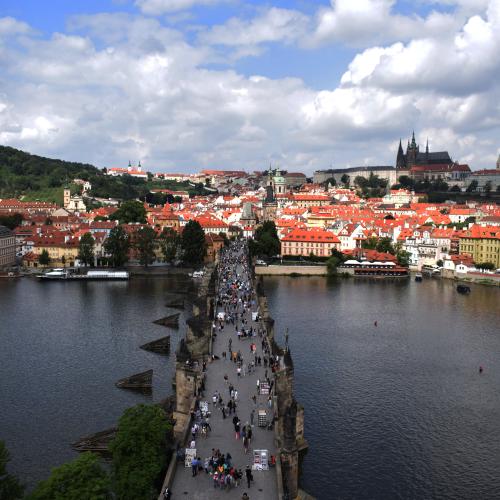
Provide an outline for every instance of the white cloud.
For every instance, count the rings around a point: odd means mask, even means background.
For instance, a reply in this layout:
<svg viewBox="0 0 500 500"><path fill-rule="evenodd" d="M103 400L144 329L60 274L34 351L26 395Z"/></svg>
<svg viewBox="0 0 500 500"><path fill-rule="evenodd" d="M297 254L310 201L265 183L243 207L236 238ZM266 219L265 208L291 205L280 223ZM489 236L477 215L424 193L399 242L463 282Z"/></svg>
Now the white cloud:
<svg viewBox="0 0 500 500"><path fill-rule="evenodd" d="M160 15L162 14L176 12L189 9L197 5L214 5L225 0L136 0L135 4L146 14L151 15Z"/></svg>
<svg viewBox="0 0 500 500"><path fill-rule="evenodd" d="M500 73L500 59L498 55L500 48L500 18L492 8L488 13L487 20L475 15L468 19L462 29L452 36L418 38L405 45L400 42L385 48L370 48L357 55L342 78L342 85L371 86L394 89L399 91L425 89L429 91L462 95L480 92L499 84L498 77Z"/></svg>
<svg viewBox="0 0 500 500"><path fill-rule="evenodd" d="M244 20L237 18L231 18L225 24L212 27L209 31L201 34L200 38L203 43L233 46L254 46L263 43L281 41L287 43L295 40L304 34L308 23L308 17L298 11L273 7L263 12L258 16L250 20Z"/></svg>
<svg viewBox="0 0 500 500"><path fill-rule="evenodd" d="M12 36L22 34L28 34L33 31L28 24L10 17L4 17L0 19L0 37Z"/></svg>
<svg viewBox="0 0 500 500"><path fill-rule="evenodd" d="M2 70L0 102L0 142L37 153L114 167L139 158L148 169L190 171L204 167L263 168L272 160L285 168L300 169L310 173L316 168L362 163L366 160L384 164L394 162L394 140L414 128L431 141L431 149L447 148L455 159L466 159L479 169L496 153L500 122L499 47L499 0L491 0L488 12L475 13L453 32L415 37L409 41L367 48L353 58L339 86L316 91L297 78L270 79L262 75L246 76L229 69L206 69L217 58L209 44L227 44L239 51L252 51L269 42L289 42L299 37L305 21L302 14L280 9L263 10L252 22L235 20L201 35L195 44L187 42L182 32L165 27L155 18L117 14L73 17L69 33L56 33L47 39L35 37L27 26L9 20L8 30L23 34L22 43L2 46Z"/></svg>
<svg viewBox="0 0 500 500"><path fill-rule="evenodd" d="M366 46L366 44L383 43L399 40L408 40L416 36L429 36L440 35L444 32L448 32L454 29L461 20L458 16L436 12L432 12L425 18L400 15L393 12L396 0L331 0L331 8L320 8L316 16L316 27L313 33L304 39L303 43L307 46L316 46L332 42L341 42L356 46Z"/></svg>

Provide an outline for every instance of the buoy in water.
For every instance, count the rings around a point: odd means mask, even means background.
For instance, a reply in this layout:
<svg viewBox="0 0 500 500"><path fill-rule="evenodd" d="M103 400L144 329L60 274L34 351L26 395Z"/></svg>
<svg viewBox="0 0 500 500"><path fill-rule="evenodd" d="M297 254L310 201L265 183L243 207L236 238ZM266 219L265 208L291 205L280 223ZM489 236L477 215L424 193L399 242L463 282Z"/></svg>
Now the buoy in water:
<svg viewBox="0 0 500 500"><path fill-rule="evenodd" d="M483 368L481 365L479 368L479 372L480 374L483 373Z"/></svg>
<svg viewBox="0 0 500 500"><path fill-rule="evenodd" d="M375 327L377 327L377 321L375 321L374 324Z"/></svg>

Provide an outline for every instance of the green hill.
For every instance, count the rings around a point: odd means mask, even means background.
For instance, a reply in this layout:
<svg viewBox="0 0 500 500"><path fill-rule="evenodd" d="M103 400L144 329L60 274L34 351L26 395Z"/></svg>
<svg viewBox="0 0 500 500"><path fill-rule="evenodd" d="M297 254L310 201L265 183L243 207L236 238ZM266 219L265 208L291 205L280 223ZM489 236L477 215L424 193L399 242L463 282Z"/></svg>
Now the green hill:
<svg viewBox="0 0 500 500"><path fill-rule="evenodd" d="M203 194L205 190L200 186L194 187L188 183L179 183L171 181L157 181L138 179L126 175L121 177L112 177L105 175L105 169L101 170L89 164L47 158L35 155L10 147L0 146L0 198L21 197L26 200L52 201L58 203L62 203L62 188L76 178L82 179L90 182L92 186L91 196L105 198L132 199L139 198L148 200L152 197L148 192L153 188L160 188L176 190L186 190L193 194ZM161 197L156 196L155 202L162 202Z"/></svg>

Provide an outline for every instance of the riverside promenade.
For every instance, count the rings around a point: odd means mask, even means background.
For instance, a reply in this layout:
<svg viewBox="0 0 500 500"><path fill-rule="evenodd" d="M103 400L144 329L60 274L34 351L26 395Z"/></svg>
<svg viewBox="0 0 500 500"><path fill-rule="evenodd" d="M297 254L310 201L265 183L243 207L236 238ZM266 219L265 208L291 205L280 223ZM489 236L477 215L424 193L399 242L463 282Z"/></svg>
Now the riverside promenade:
<svg viewBox="0 0 500 500"><path fill-rule="evenodd" d="M251 279L245 244L237 243L225 249L220 259L216 292L217 316L225 318L214 321L212 339L212 359L206 366L204 389L199 401L208 403L210 414L209 422L211 429L205 437L199 430L195 438L196 455L204 465L217 450L224 455L230 454L232 466L242 471L243 475L238 485L224 488L214 487L213 474L200 470L194 478L192 468L178 462L171 488L173 499L186 498L191 500L228 499L241 499L245 492L251 500L267 500L278 499L278 489L276 467L272 467L267 470L252 470L253 480L248 488L245 470L253 465L254 450L267 450L269 458L276 455L273 430L258 426L258 410L266 410L268 422L272 420L274 410L268 394L260 395L257 389L257 381L264 382L266 378L273 379L268 360L271 356L264 330L259 322L252 319L252 313L258 312L258 303ZM233 419L236 414L242 427L251 426L252 436L246 454L242 437L237 439ZM226 407L230 399L230 386L233 386L236 411L229 414ZM214 394L220 394L223 403L213 404ZM239 364L231 360L231 352L242 360ZM237 332L248 332L252 329L252 334L239 338ZM192 437L190 432L185 446L189 448ZM262 361L252 368L258 358ZM224 419L222 408L226 414Z"/></svg>

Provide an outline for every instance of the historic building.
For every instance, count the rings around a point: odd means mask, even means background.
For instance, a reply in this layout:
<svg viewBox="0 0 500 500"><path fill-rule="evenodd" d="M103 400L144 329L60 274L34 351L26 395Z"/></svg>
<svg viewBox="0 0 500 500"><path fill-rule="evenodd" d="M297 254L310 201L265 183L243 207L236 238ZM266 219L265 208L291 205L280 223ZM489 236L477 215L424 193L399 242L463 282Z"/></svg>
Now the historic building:
<svg viewBox="0 0 500 500"><path fill-rule="evenodd" d="M430 152L428 140L426 145L425 152L420 152L420 146L416 143L414 131L410 142L409 140L404 154L401 139L399 144L396 161L396 167L398 175L408 175L416 180L427 180L431 181L441 179L447 181L461 181L467 178L471 173L469 166L454 162L447 151L435 152Z"/></svg>
<svg viewBox="0 0 500 500"><path fill-rule="evenodd" d="M82 197L78 195L71 195L70 189L64 189L63 194L63 202L64 208L69 212L86 212L86 206L84 202Z"/></svg>
<svg viewBox="0 0 500 500"><path fill-rule="evenodd" d="M488 262L493 264L500 269L500 228L492 226L482 227L474 224L472 227L464 231L460 236L459 250L461 254L466 254L471 256L476 264Z"/></svg>
<svg viewBox="0 0 500 500"><path fill-rule="evenodd" d="M9 267L15 265L16 261L16 242L15 233L6 227L0 225L0 269Z"/></svg>
<svg viewBox="0 0 500 500"><path fill-rule="evenodd" d="M313 229L304 229L298 228L292 230L285 236L281 240L281 252L282 256L306 256L313 255L321 257L329 257L333 249L340 249L340 239L332 232L317 228Z"/></svg>
<svg viewBox="0 0 500 500"><path fill-rule="evenodd" d="M392 166L359 166L357 167L353 167L336 169L320 170L314 172L313 178L313 182L317 184L323 183L332 178L334 178L337 184L341 184L343 175L347 175L351 185L356 177L361 177L369 179L372 174L377 176L381 179L387 180L387 183L389 187L397 183L397 170Z"/></svg>

